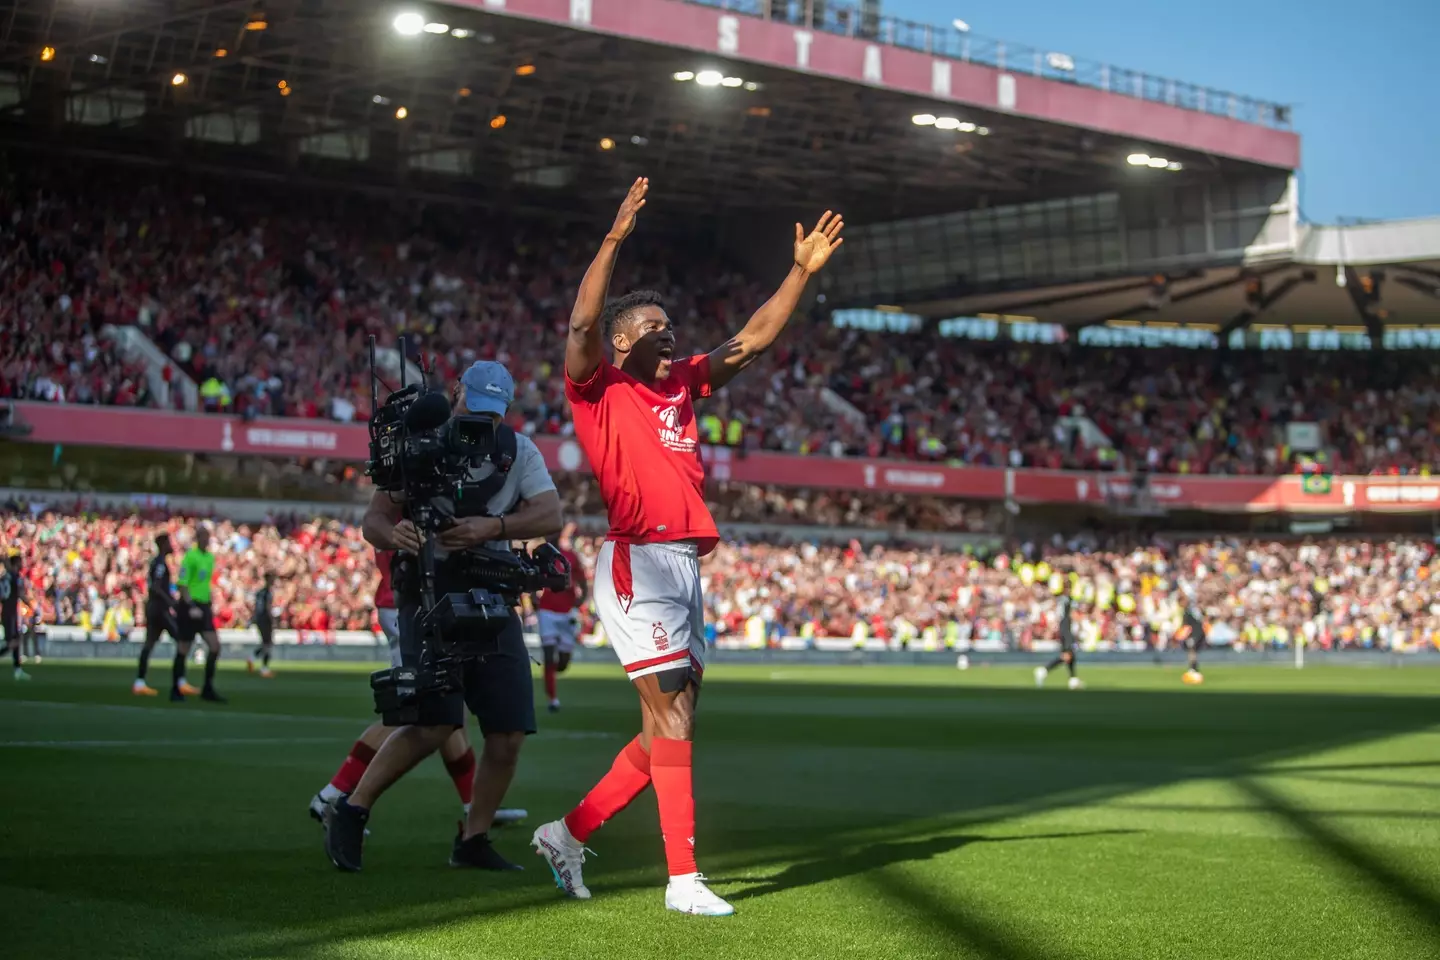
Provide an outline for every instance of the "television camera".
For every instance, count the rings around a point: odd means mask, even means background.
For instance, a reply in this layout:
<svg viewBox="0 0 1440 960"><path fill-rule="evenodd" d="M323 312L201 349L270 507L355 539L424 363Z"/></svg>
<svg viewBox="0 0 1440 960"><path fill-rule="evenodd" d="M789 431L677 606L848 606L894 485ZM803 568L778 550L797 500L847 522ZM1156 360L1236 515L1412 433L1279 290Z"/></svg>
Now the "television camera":
<svg viewBox="0 0 1440 960"><path fill-rule="evenodd" d="M405 502L407 515L423 539L419 556L400 555L395 561L395 584L418 585L419 605L414 624L420 640L419 660L371 674L376 710L390 726L421 723L425 700L461 689L461 663L499 651L499 639L521 594L569 586L570 568L562 553L549 543L532 552L475 547L444 557L445 583L477 584L464 592L437 593L437 536L456 522L456 516L486 516L488 502L501 490L517 453L514 431L488 417L452 413L446 394L405 382L405 340L401 338L401 385L382 406L379 401L374 337L370 341L371 388L370 457L365 471L377 488ZM488 459L495 467L487 479L471 481L471 470Z"/></svg>

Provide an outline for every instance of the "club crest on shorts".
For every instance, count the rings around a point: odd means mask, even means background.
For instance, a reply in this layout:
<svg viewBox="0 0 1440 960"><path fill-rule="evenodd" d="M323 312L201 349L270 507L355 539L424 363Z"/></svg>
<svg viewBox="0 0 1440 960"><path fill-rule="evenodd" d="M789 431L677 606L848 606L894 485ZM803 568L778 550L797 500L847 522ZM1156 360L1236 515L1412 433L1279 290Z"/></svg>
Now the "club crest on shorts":
<svg viewBox="0 0 1440 960"><path fill-rule="evenodd" d="M668 634L663 626L661 622L654 622L653 627L652 636L656 650L663 653L669 649L669 641Z"/></svg>

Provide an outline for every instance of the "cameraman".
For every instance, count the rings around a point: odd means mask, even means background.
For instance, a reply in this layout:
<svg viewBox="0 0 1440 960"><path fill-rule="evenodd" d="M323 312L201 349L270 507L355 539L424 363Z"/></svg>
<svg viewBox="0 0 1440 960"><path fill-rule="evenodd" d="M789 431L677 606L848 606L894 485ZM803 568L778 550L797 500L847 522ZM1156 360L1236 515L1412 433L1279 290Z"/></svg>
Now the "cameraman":
<svg viewBox="0 0 1440 960"><path fill-rule="evenodd" d="M476 716L484 739L471 807L451 854L452 865L501 870L520 869L491 848L487 831L512 779L524 739L536 729L529 657L524 644L520 618L513 609L499 640L499 651L461 665L463 693L434 694L420 706L424 724L399 728L385 741L352 793L326 808L326 853L339 869L354 871L361 869L363 837L370 810L386 789L445 742L455 729L463 727L465 706ZM509 464L502 486L486 502L486 515L460 517L437 537L435 594L462 592L485 584L459 582L449 556L477 546L508 550L510 541L552 536L562 528L561 502L539 451L528 437L515 435L513 464ZM422 538L407 514L407 505L385 491L377 491L364 519L364 537L378 549L398 550L395 576L402 662L409 667L419 663L421 643L417 628L419 593L416 557L422 549ZM505 447L503 417L514 398L514 381L503 364L478 360L451 389L452 413L487 416L495 420L498 445ZM465 487L489 486L499 467L489 455L471 464ZM451 514L455 504L442 498L436 503L442 513ZM400 576L402 561L412 575Z"/></svg>

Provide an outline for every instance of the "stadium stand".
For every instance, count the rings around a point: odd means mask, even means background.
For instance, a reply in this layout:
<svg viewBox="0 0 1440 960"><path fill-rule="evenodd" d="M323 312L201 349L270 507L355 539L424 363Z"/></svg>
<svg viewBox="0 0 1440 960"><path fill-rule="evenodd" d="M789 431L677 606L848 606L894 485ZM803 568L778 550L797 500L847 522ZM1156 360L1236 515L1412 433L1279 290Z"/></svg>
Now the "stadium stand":
<svg viewBox="0 0 1440 960"><path fill-rule="evenodd" d="M373 595L379 580L371 551L356 527L333 521L279 519L277 525L252 526L224 521L211 522L219 563L213 605L218 627L247 627L251 621L251 602L267 570L277 573L276 603L285 611L280 625L319 631L369 628L373 623ZM82 626L109 639L119 639L125 624L143 623L146 567L154 554L153 539L164 530L176 533L194 521L150 511L127 514L0 514L0 541L21 546L31 597L41 597L41 613L47 623Z"/></svg>
<svg viewBox="0 0 1440 960"><path fill-rule="evenodd" d="M1189 542L1111 542L1057 539L1049 543L1013 543L994 555L904 545L784 544L756 540L722 543L704 565L707 618L717 635L743 638L760 647L784 637L873 637L897 646L940 648L983 643L1019 650L1055 638L1057 599L1067 591L1079 602L1081 641L1090 645L1123 643L1168 646L1187 602L1197 602L1210 620L1212 641L1252 647L1287 647L1299 639L1324 649L1440 647L1440 575L1434 544L1412 539L1341 540L1207 539ZM219 559L215 611L222 628L249 625L252 599L266 571L276 571L280 626L317 631L372 628L377 572L358 528L335 521L278 518L272 525L212 521ZM26 576L48 622L80 625L106 639L118 639L143 613L144 572L156 533L171 531L181 543L195 519L161 514L61 514L27 511L0 514L0 542L22 546ZM578 550L587 566L593 565L598 540L578 538Z"/></svg>
<svg viewBox="0 0 1440 960"><path fill-rule="evenodd" d="M566 232L534 224L472 223L452 211L403 216L364 198L245 189L210 181L147 180L140 174L62 166L5 193L0 226L5 282L18 293L0 308L0 397L154 406L142 369L122 357L103 331L107 324L139 327L171 360L163 375L193 378L207 411L358 420L369 416L362 347L366 336L405 333L445 378L478 356L506 362L520 386L513 417L530 433L565 434L569 418L554 366L584 256ZM879 456L980 465L1224 474L1277 474L1295 470L1283 427L1292 420L1326 425L1330 471L1426 475L1440 462L1437 361L1426 352L1294 353L979 343L940 337L934 330L908 335L867 333L828 325L791 331L758 372L728 389L700 415L704 442L800 454ZM723 263L669 247L630 258L614 287L655 286L700 348L741 323L767 289ZM1072 418L1087 418L1112 444L1086 445Z"/></svg>

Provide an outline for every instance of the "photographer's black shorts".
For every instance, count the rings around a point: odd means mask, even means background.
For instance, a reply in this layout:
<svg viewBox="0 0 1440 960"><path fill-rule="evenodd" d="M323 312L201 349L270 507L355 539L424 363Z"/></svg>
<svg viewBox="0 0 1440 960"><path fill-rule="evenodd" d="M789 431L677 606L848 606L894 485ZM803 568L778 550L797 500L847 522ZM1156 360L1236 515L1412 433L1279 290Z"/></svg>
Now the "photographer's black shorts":
<svg viewBox="0 0 1440 960"><path fill-rule="evenodd" d="M466 706L476 716L482 734L522 732L528 735L537 732L529 655L524 643L522 626L519 617L513 613L499 640L499 652L480 659L466 662L462 665L463 692L440 697L421 707L422 725L444 725L463 726ZM417 665L419 657L419 639L414 626L416 607L406 606L399 611L400 652L403 665Z"/></svg>

